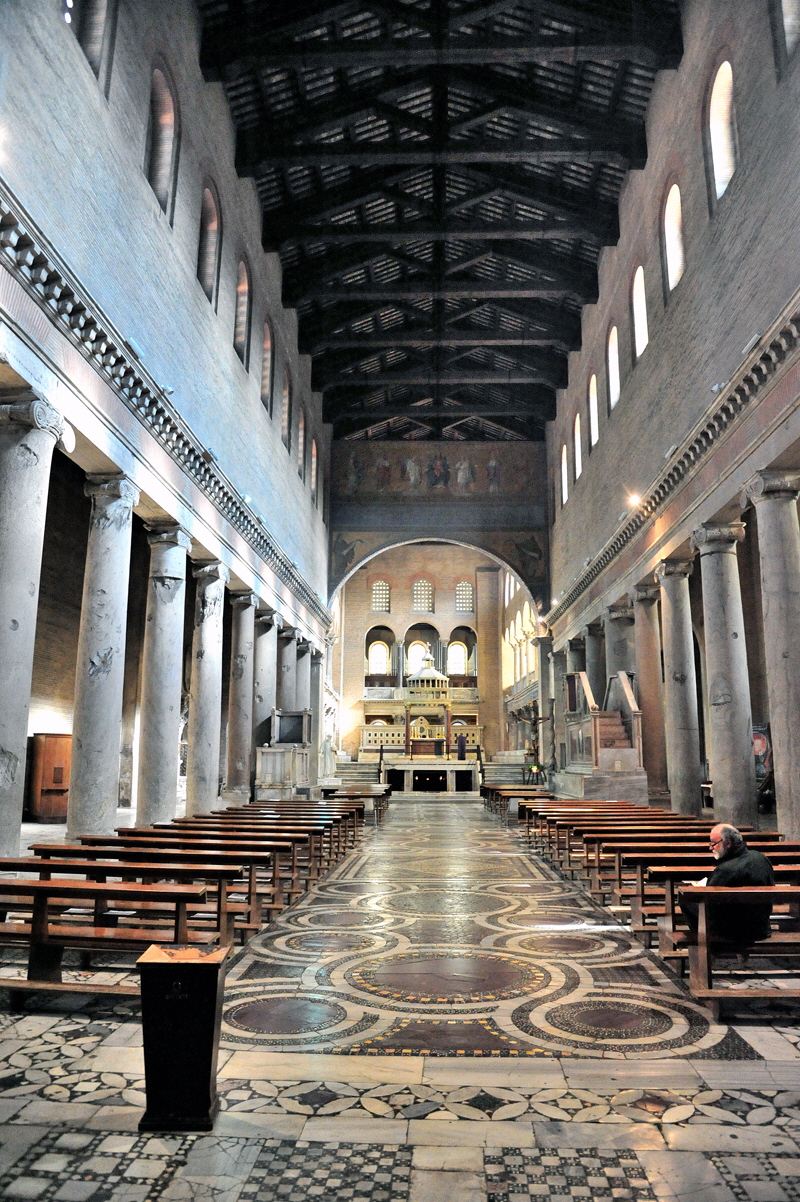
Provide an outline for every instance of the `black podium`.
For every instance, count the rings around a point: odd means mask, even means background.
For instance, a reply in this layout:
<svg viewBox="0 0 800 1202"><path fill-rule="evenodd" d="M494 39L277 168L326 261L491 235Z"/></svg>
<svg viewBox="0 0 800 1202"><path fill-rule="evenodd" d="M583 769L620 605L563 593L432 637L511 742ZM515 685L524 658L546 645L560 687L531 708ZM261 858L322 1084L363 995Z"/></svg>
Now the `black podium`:
<svg viewBox="0 0 800 1202"><path fill-rule="evenodd" d="M225 968L229 947L151 946L137 961L141 982L143 1037L147 1107L138 1128L142 1131L211 1131L219 1106L215 1090Z"/></svg>

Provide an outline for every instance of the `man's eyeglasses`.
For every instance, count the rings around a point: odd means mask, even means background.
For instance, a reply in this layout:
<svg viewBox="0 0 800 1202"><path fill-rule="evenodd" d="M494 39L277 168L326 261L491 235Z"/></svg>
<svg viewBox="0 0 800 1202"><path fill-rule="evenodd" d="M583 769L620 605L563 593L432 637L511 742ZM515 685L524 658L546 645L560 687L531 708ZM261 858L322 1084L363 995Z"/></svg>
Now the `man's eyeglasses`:
<svg viewBox="0 0 800 1202"><path fill-rule="evenodd" d="M721 838L715 841L711 841L709 846L712 849L719 845L723 843L723 839Z"/></svg>

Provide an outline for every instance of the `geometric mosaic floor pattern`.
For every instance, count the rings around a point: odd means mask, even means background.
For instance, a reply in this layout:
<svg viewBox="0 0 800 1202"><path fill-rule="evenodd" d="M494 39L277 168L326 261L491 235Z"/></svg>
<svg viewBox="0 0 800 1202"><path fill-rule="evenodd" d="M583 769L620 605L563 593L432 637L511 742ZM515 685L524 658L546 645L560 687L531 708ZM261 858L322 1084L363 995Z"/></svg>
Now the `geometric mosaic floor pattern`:
<svg viewBox="0 0 800 1202"><path fill-rule="evenodd" d="M641 1058L694 1057L725 1059L759 1058L759 1052L732 1026L712 1021L707 1010L693 1001L679 980L576 884L566 880L478 804L408 803L392 806L382 828L367 835L358 852L254 940L228 979L222 1046L352 1054Z"/></svg>

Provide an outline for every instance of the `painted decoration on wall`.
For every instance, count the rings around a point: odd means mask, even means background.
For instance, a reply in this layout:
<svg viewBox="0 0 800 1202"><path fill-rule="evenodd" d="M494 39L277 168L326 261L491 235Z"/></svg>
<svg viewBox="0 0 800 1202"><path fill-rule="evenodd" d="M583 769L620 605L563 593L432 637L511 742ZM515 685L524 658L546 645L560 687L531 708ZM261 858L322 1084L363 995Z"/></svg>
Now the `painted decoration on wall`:
<svg viewBox="0 0 800 1202"><path fill-rule="evenodd" d="M344 499L363 499L402 493L417 498L485 498L510 499L527 497L542 490L545 476L544 443L466 443L450 445L381 442L362 445L343 442L333 445L332 488L334 494Z"/></svg>

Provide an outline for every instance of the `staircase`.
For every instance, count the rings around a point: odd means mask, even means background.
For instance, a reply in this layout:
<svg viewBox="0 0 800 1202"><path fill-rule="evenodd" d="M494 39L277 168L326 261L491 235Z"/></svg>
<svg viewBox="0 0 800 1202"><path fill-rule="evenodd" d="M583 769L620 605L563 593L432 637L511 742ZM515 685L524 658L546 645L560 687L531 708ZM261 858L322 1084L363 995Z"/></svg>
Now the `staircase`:
<svg viewBox="0 0 800 1202"><path fill-rule="evenodd" d="M599 747L604 748L631 748L631 743L624 728L620 712L616 710L599 712Z"/></svg>
<svg viewBox="0 0 800 1202"><path fill-rule="evenodd" d="M377 761L356 762L352 761L338 761L336 765L336 776L345 785L362 785L379 783L379 766Z"/></svg>
<svg viewBox="0 0 800 1202"><path fill-rule="evenodd" d="M525 779L526 766L521 764L496 763L488 760L483 766L483 776L484 784L488 786L521 786L529 782Z"/></svg>

